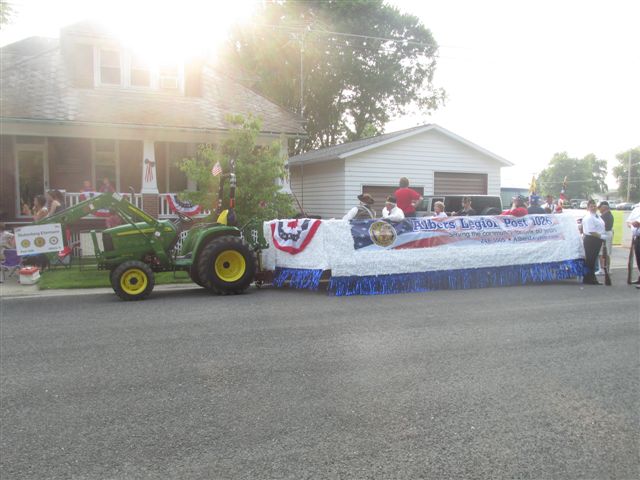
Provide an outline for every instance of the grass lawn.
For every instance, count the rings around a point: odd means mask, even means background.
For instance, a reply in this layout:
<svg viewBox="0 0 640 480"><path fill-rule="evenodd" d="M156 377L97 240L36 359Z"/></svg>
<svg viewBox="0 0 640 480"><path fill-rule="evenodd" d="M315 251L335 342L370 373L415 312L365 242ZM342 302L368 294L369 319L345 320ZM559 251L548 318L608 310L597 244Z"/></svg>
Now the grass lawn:
<svg viewBox="0 0 640 480"><path fill-rule="evenodd" d="M94 267L87 267L82 270L77 266L73 266L67 269L59 268L42 272L38 285L40 290L53 289L94 288L107 287L111 287L109 279L109 271L102 270L98 270ZM188 273L183 271L177 272L167 272L163 272L155 274L155 285L179 283L191 283Z"/></svg>

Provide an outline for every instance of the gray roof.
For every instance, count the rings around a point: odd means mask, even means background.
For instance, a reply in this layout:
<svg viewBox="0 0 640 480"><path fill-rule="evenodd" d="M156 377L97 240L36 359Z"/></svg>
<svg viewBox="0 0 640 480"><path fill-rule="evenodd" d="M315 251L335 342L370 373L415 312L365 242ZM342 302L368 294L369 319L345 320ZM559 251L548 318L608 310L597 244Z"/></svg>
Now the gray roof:
<svg viewBox="0 0 640 480"><path fill-rule="evenodd" d="M97 88L76 88L73 84L64 64L58 40L49 41L46 49L41 48L43 42L28 39L0 49L2 59L0 101L0 116L4 120L56 121L66 123L173 128L212 130L225 130L230 128L224 117L229 114L252 114L261 119L263 132L294 135L303 135L304 131L297 116L227 77L208 64L204 65L202 75L202 96L192 97L160 92L145 92L123 89ZM30 49L28 44L18 44L29 41L38 48Z"/></svg>
<svg viewBox="0 0 640 480"><path fill-rule="evenodd" d="M416 130L423 129L426 125L419 126L399 131L366 138L337 145L314 150L288 158L290 164L311 163L333 160L340 158L344 155L365 147L374 146L379 143L386 142Z"/></svg>
<svg viewBox="0 0 640 480"><path fill-rule="evenodd" d="M479 152L507 166L513 165L511 162L455 134L436 124L426 124L394 132L376 136L310 151L305 153L290 157L288 161L290 165L314 163L346 158L350 156L394 142L409 137L432 130L438 131L452 139L478 151Z"/></svg>

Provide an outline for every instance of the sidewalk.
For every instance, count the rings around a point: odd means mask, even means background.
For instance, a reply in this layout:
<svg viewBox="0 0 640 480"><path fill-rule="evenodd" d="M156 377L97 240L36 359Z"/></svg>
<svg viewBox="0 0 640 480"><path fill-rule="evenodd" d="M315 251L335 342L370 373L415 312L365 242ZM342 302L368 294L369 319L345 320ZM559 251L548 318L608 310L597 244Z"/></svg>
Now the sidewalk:
<svg viewBox="0 0 640 480"><path fill-rule="evenodd" d="M0 300L4 298L30 297L34 296L43 297L72 295L72 296L92 294L113 294L113 290L109 288L69 289L57 289L39 290L38 285L21 285L18 281L17 271L12 277L6 278L4 283L0 284ZM622 274L624 271L624 281L626 281L626 271L628 262L629 248L622 246L614 246L611 258L611 269L612 273L618 271L616 277L622 281ZM197 285L189 283L190 284L178 284L160 285L155 287L153 291L200 289ZM634 272L636 273L634 263Z"/></svg>

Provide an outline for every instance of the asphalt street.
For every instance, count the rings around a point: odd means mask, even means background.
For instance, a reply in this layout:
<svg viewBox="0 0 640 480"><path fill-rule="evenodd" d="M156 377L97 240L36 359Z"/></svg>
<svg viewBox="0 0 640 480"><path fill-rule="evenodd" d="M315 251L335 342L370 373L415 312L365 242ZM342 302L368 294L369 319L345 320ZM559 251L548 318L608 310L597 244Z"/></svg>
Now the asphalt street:
<svg viewBox="0 0 640 480"><path fill-rule="evenodd" d="M619 283L611 287L584 287L572 281L549 285L367 297L334 298L320 292L254 289L242 296L214 297L199 289L154 292L148 301L126 304L111 294L1 299L1 385L0 479L136 479L402 478L639 479L640 407L639 374L640 291Z"/></svg>

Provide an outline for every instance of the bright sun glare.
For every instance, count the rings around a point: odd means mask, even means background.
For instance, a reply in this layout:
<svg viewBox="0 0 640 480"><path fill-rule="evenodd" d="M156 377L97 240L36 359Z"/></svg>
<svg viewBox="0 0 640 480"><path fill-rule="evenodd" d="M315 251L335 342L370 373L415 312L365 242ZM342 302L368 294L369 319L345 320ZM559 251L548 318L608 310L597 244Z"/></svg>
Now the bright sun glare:
<svg viewBox="0 0 640 480"><path fill-rule="evenodd" d="M151 62L171 60L184 60L190 56L214 50L224 39L233 24L248 20L255 7L255 0L235 0L231 2L187 1L166 3L128 2L132 4L126 9L117 11L111 10L112 18L104 18L105 23L109 24L124 43ZM126 11L126 15L121 14Z"/></svg>
<svg viewBox="0 0 640 480"><path fill-rule="evenodd" d="M256 0L208 1L183 0L179 2L128 2L106 10L99 19L109 26L123 43L149 62L184 60L194 55L215 51L216 47L224 40L232 25L246 21L255 10Z"/></svg>

